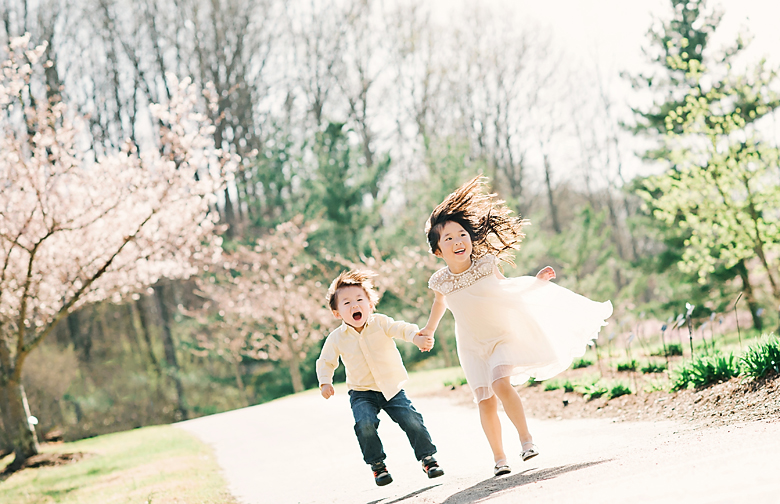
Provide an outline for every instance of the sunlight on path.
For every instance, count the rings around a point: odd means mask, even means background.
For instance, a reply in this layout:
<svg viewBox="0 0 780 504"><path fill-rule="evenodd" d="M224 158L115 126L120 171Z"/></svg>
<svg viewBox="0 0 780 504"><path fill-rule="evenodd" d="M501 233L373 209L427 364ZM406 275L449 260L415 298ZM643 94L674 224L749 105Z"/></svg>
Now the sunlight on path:
<svg viewBox="0 0 780 504"><path fill-rule="evenodd" d="M400 429L382 413L380 431L388 457L386 461L395 482L383 488L375 487L371 472L363 462L352 428L353 423L346 393L341 390L332 399L325 401L315 391L258 406L176 424L213 445L232 492L240 501L249 504L313 503L366 504L425 503L463 504L489 498L491 504L516 502L520 499L546 503L591 502L607 503L640 502L777 502L776 455L780 450L780 423L759 423L698 431L669 422L614 423L610 420L532 420L528 421L542 455L524 464L519 458L520 444L503 415L505 444L513 473L497 480L492 477L492 457L479 425L477 407L455 405L443 398L411 398L422 415L440 452L437 456L446 475L429 481L422 471Z"/></svg>

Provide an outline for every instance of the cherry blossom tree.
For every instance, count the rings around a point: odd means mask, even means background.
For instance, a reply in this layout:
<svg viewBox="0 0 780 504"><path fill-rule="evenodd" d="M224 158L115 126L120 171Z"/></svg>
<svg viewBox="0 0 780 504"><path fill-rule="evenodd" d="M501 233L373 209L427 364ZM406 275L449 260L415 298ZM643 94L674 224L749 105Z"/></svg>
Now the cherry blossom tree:
<svg viewBox="0 0 780 504"><path fill-rule="evenodd" d="M282 362L289 370L294 391L298 392L304 389L300 368L300 363L310 349L325 336L326 332L337 324L326 303L327 286L318 280L322 275L313 259L307 256L308 236L314 229L312 225L304 225L299 217L277 227L252 248L240 247L234 252L227 254L220 270L201 285L204 295L212 300L218 313L219 324L208 326L210 334L201 334L198 339L200 349L214 351L230 362L235 363L243 356ZM236 376L240 387L240 377Z"/></svg>
<svg viewBox="0 0 780 504"><path fill-rule="evenodd" d="M210 140L213 127L203 109L214 105L214 98L198 92L189 81L176 81L168 104L152 106L156 146L142 151L128 141L123 150L98 156L85 148L84 122L70 114L63 102L47 100L43 77L47 63L42 59L46 46L32 47L28 36L10 40L0 71L0 315L0 410L8 443L15 453L15 466L39 451L21 381L24 360L52 331L61 319L82 305L108 299L117 301L166 277L186 277L195 273L201 263L217 259L220 239L213 234L215 194L221 190L236 161L215 149Z"/></svg>

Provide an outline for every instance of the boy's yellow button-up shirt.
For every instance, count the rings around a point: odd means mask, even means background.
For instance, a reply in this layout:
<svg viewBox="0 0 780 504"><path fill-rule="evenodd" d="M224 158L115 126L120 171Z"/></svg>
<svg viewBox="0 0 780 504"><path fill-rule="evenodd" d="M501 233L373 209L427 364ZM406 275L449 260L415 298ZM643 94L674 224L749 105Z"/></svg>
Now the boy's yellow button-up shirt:
<svg viewBox="0 0 780 504"><path fill-rule="evenodd" d="M399 392L408 378L402 359L393 339L397 338L412 342L419 329L417 325L401 321L395 321L386 315L373 313L360 333L345 323L329 334L322 349L321 354L315 364L319 385L332 384L332 378L340 357L346 368L346 382L349 389L361 391L368 390L380 391L388 401Z"/></svg>

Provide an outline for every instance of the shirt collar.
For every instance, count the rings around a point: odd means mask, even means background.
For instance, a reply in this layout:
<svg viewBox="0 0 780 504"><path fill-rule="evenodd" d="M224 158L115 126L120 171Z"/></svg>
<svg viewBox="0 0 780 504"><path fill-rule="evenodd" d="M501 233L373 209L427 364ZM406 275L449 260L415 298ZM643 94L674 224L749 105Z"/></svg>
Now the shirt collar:
<svg viewBox="0 0 780 504"><path fill-rule="evenodd" d="M346 323L347 322L342 321L341 330L346 333L350 333L354 335L358 335L363 333L358 333L355 328ZM374 320L374 312L369 317L363 328L364 333L368 327Z"/></svg>

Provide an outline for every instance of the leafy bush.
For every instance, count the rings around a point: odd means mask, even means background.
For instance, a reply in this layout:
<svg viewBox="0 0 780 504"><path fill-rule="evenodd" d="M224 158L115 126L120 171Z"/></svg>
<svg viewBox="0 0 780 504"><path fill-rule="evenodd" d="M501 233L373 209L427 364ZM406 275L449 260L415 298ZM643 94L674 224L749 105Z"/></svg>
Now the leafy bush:
<svg viewBox="0 0 780 504"><path fill-rule="evenodd" d="M618 363L617 366L617 371L620 372L635 371L637 366L636 362L635 360L631 360L623 363Z"/></svg>
<svg viewBox="0 0 780 504"><path fill-rule="evenodd" d="M660 363L648 362L647 364L641 367L641 371L646 374L653 373L660 373L666 370L666 366L664 363Z"/></svg>
<svg viewBox="0 0 780 504"><path fill-rule="evenodd" d="M544 389L545 391L549 391L556 390L560 388L561 388L561 384L558 381L554 380L550 380L545 382Z"/></svg>
<svg viewBox="0 0 780 504"><path fill-rule="evenodd" d="M602 396L608 392L607 388L597 382L589 384L581 384L576 387L576 390L582 394L586 400L590 401L591 400Z"/></svg>
<svg viewBox="0 0 780 504"><path fill-rule="evenodd" d="M466 385L467 381L465 377L461 377L453 380L448 380L443 383L444 386L447 387L453 388L459 386Z"/></svg>
<svg viewBox="0 0 780 504"><path fill-rule="evenodd" d="M566 392L572 392L575 390L575 386L571 381L567 380L561 384L561 386L564 390Z"/></svg>
<svg viewBox="0 0 780 504"><path fill-rule="evenodd" d="M683 354L683 348L681 344L678 343L675 343L667 345L666 350L666 356L682 356Z"/></svg>
<svg viewBox="0 0 780 504"><path fill-rule="evenodd" d="M671 343L666 346L666 350L664 353L663 347L650 355L654 356L663 357L679 356L683 356L683 348L681 344L677 343Z"/></svg>
<svg viewBox="0 0 780 504"><path fill-rule="evenodd" d="M643 388L645 393L651 393L657 391L667 391L669 387L669 383L665 380L653 380L647 382Z"/></svg>
<svg viewBox="0 0 780 504"><path fill-rule="evenodd" d="M769 374L775 374L780 373L780 339L775 338L774 340L766 340L749 347L745 354L741 357L740 361L744 370L744 374L755 379L761 378Z"/></svg>
<svg viewBox="0 0 780 504"><path fill-rule="evenodd" d="M613 385L609 390L609 398L615 398L624 395L632 393L631 389L626 385L620 382Z"/></svg>
<svg viewBox="0 0 780 504"><path fill-rule="evenodd" d="M526 386L531 387L539 385L539 384L543 382L535 380L535 377L530 377L526 383Z"/></svg>
<svg viewBox="0 0 780 504"><path fill-rule="evenodd" d="M574 361L572 365L572 369L577 369L591 366L593 363L592 361L584 358L577 359L579 360Z"/></svg>
<svg viewBox="0 0 780 504"><path fill-rule="evenodd" d="M695 387L703 387L739 376L740 372L739 362L735 358L733 354L729 353L728 355L716 354L696 358L692 361L685 363L682 367L678 369L673 380L672 390L681 390L687 388L691 385Z"/></svg>

